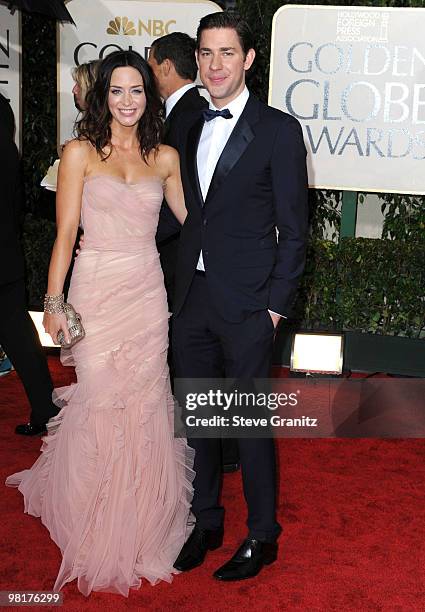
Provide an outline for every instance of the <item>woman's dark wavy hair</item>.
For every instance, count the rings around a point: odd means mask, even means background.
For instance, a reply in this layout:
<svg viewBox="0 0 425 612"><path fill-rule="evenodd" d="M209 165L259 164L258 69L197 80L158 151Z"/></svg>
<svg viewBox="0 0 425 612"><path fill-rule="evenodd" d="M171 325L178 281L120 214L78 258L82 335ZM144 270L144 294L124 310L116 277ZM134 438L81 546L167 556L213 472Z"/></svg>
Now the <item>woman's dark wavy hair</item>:
<svg viewBox="0 0 425 612"><path fill-rule="evenodd" d="M130 51L115 51L104 58L100 65L94 86L87 94L87 108L80 120L75 123L75 135L80 139L86 139L95 147L103 162L109 157L110 153L105 153L105 148L111 145L111 121L112 117L108 105L108 97L112 73L116 68L129 66L135 68L142 76L146 98L146 108L137 126L137 133L142 157L146 161L149 154L152 150L156 150L161 141L163 124L162 117L162 105L152 70L148 64L138 52Z"/></svg>

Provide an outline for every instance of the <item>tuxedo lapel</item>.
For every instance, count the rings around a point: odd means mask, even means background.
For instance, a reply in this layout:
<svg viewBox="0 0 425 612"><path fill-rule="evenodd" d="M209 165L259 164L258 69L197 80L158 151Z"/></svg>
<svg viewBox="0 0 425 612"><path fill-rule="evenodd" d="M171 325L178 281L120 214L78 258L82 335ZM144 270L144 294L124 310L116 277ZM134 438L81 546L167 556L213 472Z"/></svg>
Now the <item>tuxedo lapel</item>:
<svg viewBox="0 0 425 612"><path fill-rule="evenodd" d="M204 122L203 118L201 116L189 130L187 142L187 167L189 179L193 189L193 191L202 207L204 202L200 185L197 164L197 150Z"/></svg>
<svg viewBox="0 0 425 612"><path fill-rule="evenodd" d="M173 146L175 146L174 143L167 143L168 138L170 133L175 131L175 126L180 118L190 113L194 115L200 114L202 109L208 106L208 104L204 97L200 95L197 88L193 87L185 92L173 107L164 122L164 142Z"/></svg>
<svg viewBox="0 0 425 612"><path fill-rule="evenodd" d="M239 160L255 136L252 127L258 122L259 116L259 112L258 103L256 99L250 96L244 109L229 138L217 163L206 198L205 205L210 200L218 190L232 169Z"/></svg>

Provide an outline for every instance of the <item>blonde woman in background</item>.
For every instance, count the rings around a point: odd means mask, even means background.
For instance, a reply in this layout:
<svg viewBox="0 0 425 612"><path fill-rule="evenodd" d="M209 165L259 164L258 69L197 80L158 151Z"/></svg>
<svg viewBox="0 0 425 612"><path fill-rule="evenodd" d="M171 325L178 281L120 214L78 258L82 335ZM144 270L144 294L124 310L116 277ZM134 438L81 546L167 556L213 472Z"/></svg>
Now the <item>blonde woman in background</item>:
<svg viewBox="0 0 425 612"><path fill-rule="evenodd" d="M93 60L79 65L72 69L72 77L75 83L72 91L74 98L74 104L78 111L83 112L86 108L86 98L89 91L93 87L101 60Z"/></svg>
<svg viewBox="0 0 425 612"><path fill-rule="evenodd" d="M98 70L102 60L91 60L91 61L81 64L73 68L71 72L74 81L74 85L71 91L73 95L75 108L82 114L87 107L86 99L88 93L92 88L95 82ZM50 191L56 191L57 183L57 176L60 159L64 148L70 140L68 138L65 142L58 144L57 151L59 159L56 159L52 166L49 167L46 175L41 182L41 186Z"/></svg>

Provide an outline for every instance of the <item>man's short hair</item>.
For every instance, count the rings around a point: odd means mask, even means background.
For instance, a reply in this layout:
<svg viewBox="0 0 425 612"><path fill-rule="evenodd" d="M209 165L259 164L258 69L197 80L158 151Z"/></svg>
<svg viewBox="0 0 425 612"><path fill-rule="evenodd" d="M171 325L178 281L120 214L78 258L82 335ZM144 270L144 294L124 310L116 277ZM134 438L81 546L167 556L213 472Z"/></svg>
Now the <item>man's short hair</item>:
<svg viewBox="0 0 425 612"><path fill-rule="evenodd" d="M197 66L195 56L196 43L194 39L182 32L174 32L155 40L151 45L154 58L159 65L166 59L170 60L174 65L176 71L179 76L184 79L196 80L197 72Z"/></svg>
<svg viewBox="0 0 425 612"><path fill-rule="evenodd" d="M247 22L240 17L235 11L223 11L209 14L201 18L197 31L197 37L196 44L198 50L200 45L200 41L203 31L208 29L225 28L234 29L238 36L243 51L245 56L249 50L254 48L254 38L250 27Z"/></svg>

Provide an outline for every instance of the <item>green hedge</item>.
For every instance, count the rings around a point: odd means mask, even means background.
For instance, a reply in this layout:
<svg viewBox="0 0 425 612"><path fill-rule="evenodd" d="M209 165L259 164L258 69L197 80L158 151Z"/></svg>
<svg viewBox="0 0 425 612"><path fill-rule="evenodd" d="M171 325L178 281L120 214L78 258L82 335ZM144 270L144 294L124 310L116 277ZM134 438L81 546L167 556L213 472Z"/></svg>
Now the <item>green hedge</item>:
<svg viewBox="0 0 425 612"><path fill-rule="evenodd" d="M425 243L386 240L343 238L339 244L329 241L314 241L309 245L306 268L296 307L296 318L299 325L308 329L347 330L419 338L425 338L425 299L423 295L425 284Z"/></svg>
<svg viewBox="0 0 425 612"><path fill-rule="evenodd" d="M54 195L40 187L40 183L48 168L57 157L56 142L56 130L57 124L56 109L56 22L42 15L22 13L22 152L25 195L26 195L25 210L39 217L46 217L54 219Z"/></svg>
<svg viewBox="0 0 425 612"><path fill-rule="evenodd" d="M56 228L55 223L46 219L36 218L31 214L27 214L24 222L22 238L22 243L26 265L26 275L27 297L29 307L42 310L43 307L44 295L46 293L49 261L51 252L56 234Z"/></svg>

